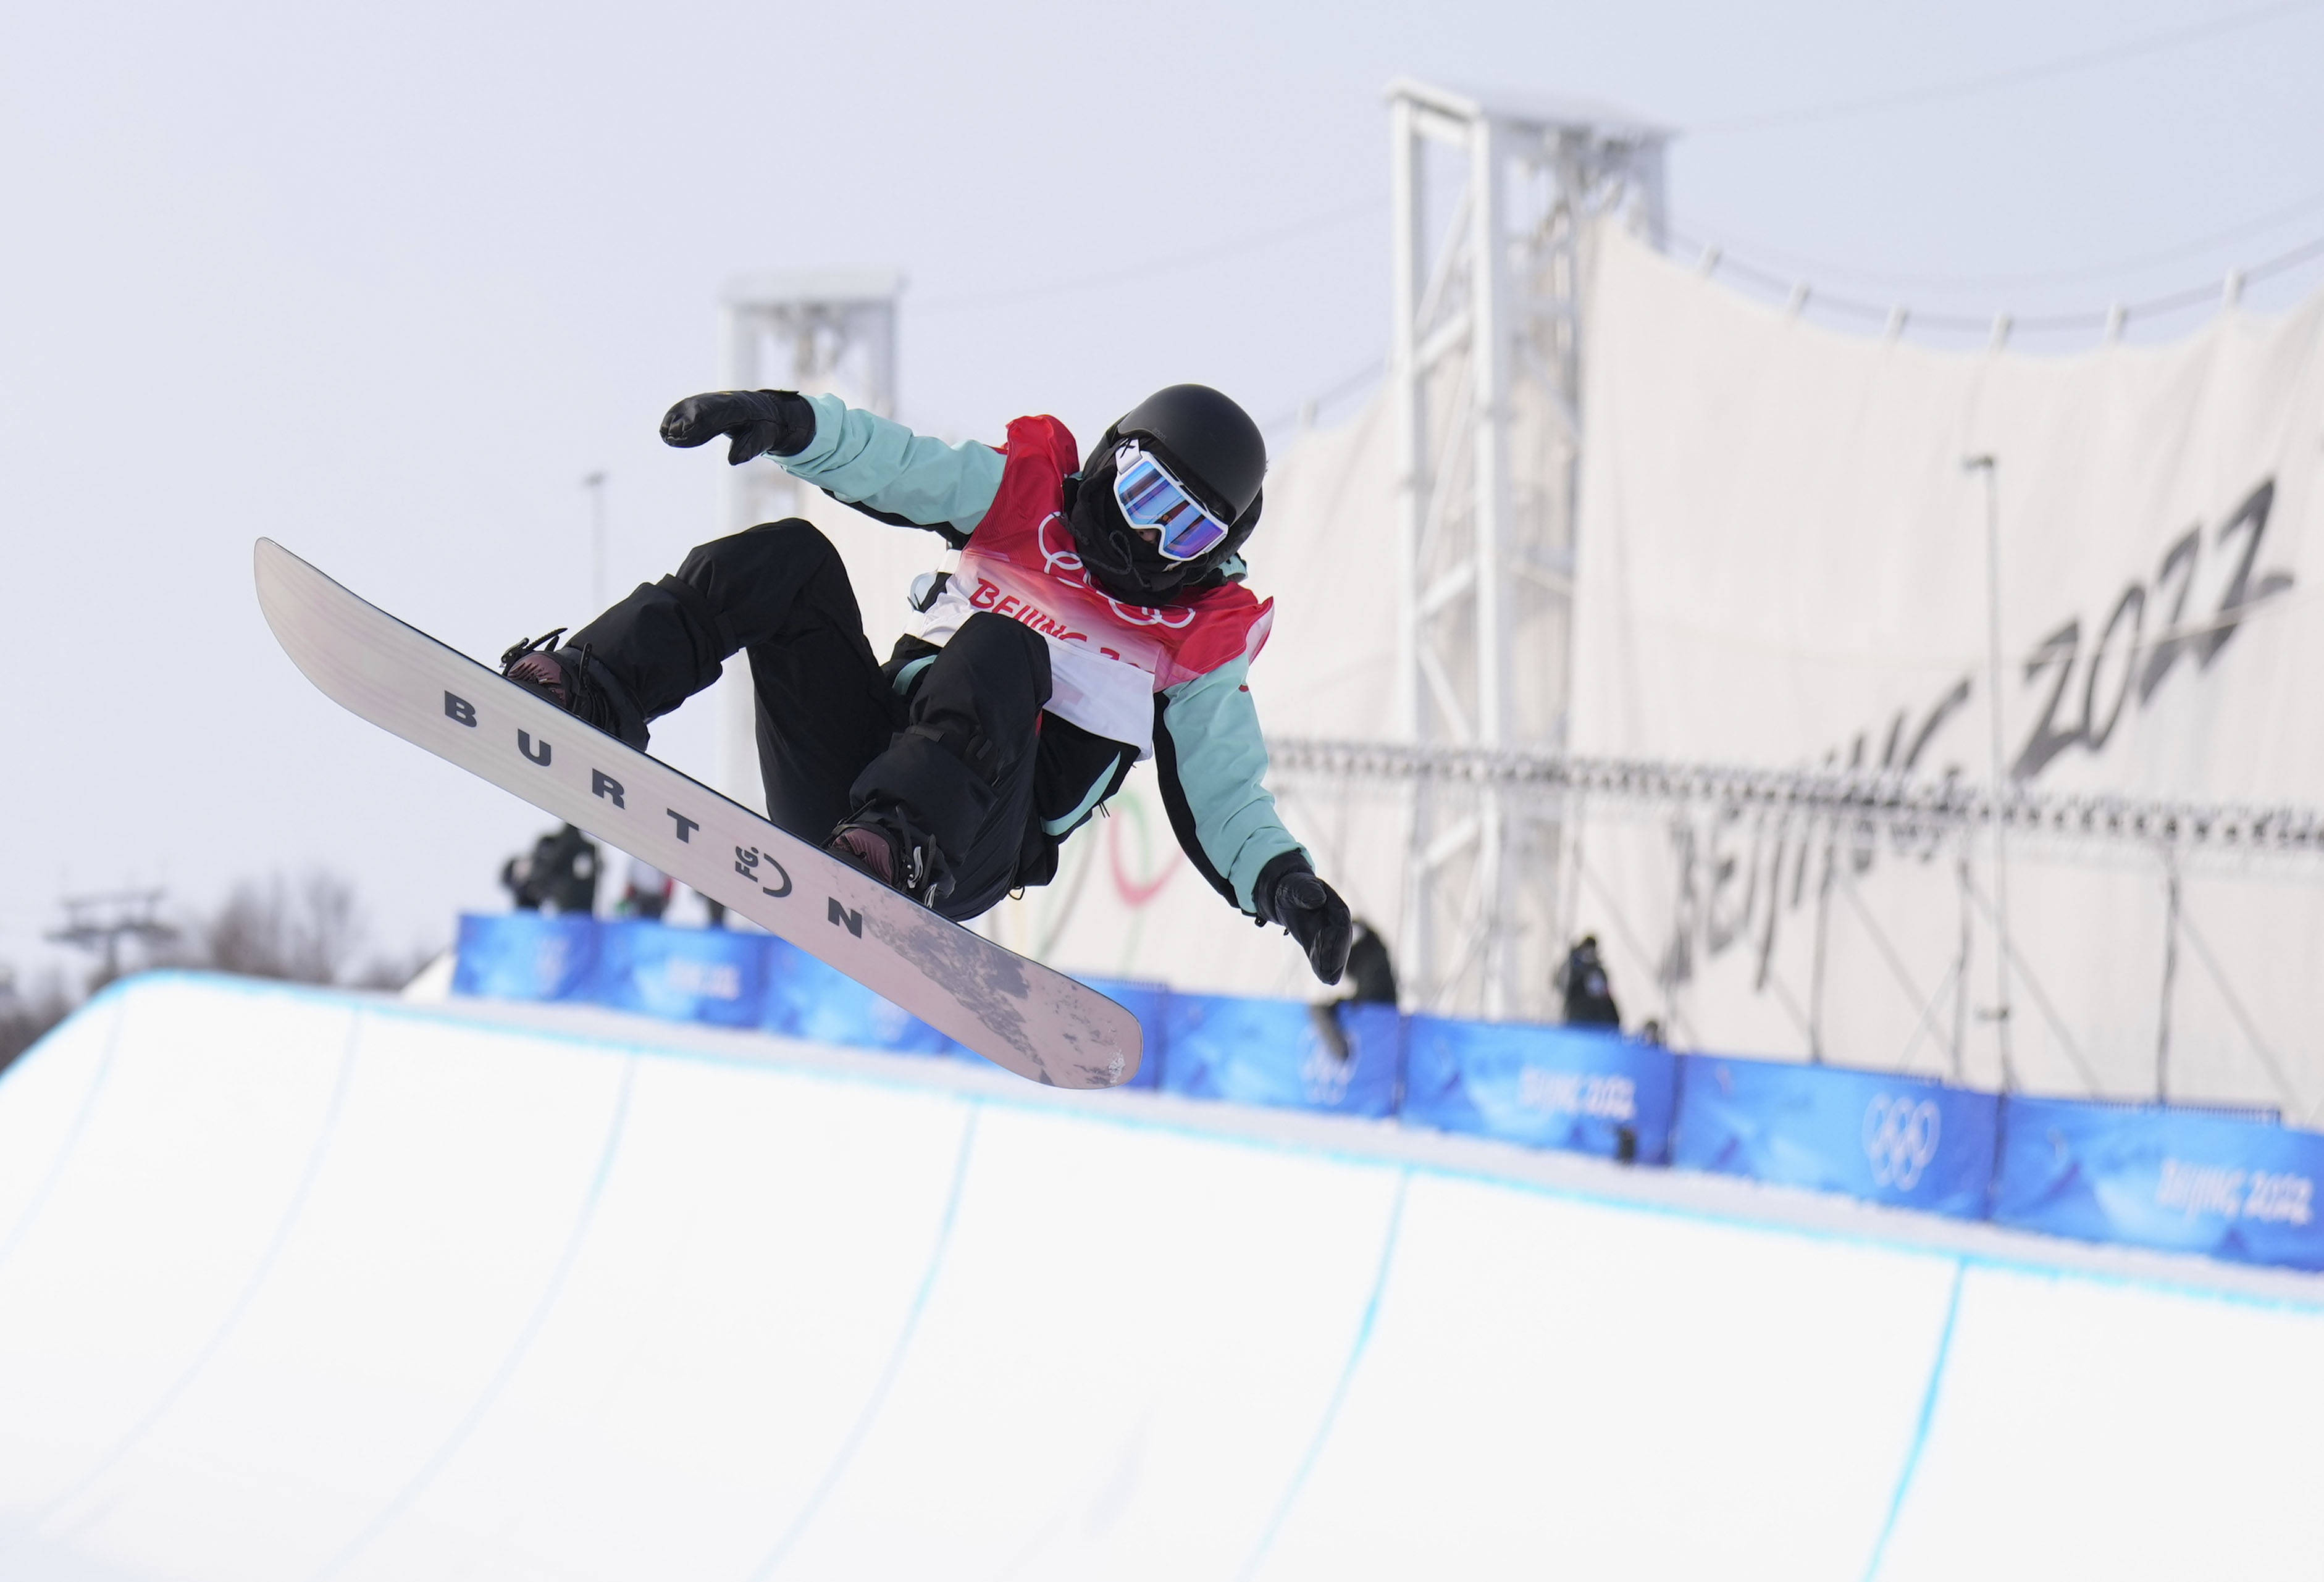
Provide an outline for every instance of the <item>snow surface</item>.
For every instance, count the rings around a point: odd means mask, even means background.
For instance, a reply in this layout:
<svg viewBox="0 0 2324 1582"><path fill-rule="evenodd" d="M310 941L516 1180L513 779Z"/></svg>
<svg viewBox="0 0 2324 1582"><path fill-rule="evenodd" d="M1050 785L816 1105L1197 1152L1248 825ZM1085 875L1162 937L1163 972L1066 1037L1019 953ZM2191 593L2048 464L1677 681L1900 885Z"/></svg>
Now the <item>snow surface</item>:
<svg viewBox="0 0 2324 1582"><path fill-rule="evenodd" d="M1624 1168L1374 1124L1207 1106L1149 1093L1052 1094L975 1063L862 1055L570 1007L428 1005L189 977L135 979L96 1000L0 1081L0 1576L41 1579L410 1577L1051 1577L2314 1576L2324 1549L2311 1515L2324 1476L2324 1280L2046 1240L1702 1177Z"/></svg>

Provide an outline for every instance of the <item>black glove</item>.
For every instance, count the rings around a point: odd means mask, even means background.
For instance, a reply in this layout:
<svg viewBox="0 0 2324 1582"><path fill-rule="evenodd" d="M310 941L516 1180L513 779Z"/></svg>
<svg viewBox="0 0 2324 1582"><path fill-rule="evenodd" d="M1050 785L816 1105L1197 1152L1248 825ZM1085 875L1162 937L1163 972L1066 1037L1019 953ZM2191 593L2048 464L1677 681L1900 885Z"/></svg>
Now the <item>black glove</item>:
<svg viewBox="0 0 2324 1582"><path fill-rule="evenodd" d="M670 408L661 422L660 434L665 443L676 447L696 447L722 434L731 437L728 463L737 464L764 454L790 456L806 448L816 437L816 409L806 398L788 391L715 391L687 398Z"/></svg>
<svg viewBox="0 0 2324 1582"><path fill-rule="evenodd" d="M1254 889L1254 904L1261 919L1283 926L1303 948L1318 980L1327 985L1336 985L1343 974L1355 935L1350 908L1330 886L1316 876L1301 855L1293 851L1272 860L1263 870Z"/></svg>

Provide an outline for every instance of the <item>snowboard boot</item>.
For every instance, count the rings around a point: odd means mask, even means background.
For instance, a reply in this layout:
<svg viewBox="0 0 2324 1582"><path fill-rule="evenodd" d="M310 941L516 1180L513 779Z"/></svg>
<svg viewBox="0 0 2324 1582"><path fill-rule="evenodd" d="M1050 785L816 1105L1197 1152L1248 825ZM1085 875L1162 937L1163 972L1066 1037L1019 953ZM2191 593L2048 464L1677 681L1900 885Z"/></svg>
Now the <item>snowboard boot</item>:
<svg viewBox="0 0 2324 1582"><path fill-rule="evenodd" d="M567 629L559 628L540 638L521 640L501 656L502 675L541 695L589 725L643 751L650 740L643 713L587 646L578 650L555 646Z"/></svg>
<svg viewBox="0 0 2324 1582"><path fill-rule="evenodd" d="M926 906L936 907L954 888L954 881L942 851L901 806L894 805L865 804L837 827L825 843L824 850Z"/></svg>

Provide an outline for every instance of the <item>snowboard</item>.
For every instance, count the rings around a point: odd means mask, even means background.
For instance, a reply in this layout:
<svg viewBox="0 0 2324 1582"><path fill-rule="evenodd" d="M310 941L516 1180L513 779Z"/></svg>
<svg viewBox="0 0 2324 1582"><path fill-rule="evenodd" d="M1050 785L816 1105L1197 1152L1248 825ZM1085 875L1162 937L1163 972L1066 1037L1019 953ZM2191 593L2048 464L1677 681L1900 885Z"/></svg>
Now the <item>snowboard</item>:
<svg viewBox="0 0 2324 1582"><path fill-rule="evenodd" d="M1129 1010L1084 986L941 916L654 758L589 726L543 698L366 602L279 544L262 537L254 547L257 596L268 625L290 659L321 692L353 713L634 856L796 945L1000 1066L1043 1085L1085 1090L1119 1086L1137 1074L1143 1045L1139 1025Z"/></svg>

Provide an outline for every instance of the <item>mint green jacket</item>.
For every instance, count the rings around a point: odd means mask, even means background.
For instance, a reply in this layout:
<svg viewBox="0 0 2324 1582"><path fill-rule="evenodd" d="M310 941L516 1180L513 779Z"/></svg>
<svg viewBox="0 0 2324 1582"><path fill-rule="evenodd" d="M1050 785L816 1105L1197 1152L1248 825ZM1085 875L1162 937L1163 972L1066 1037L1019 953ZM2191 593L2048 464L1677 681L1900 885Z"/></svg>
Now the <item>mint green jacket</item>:
<svg viewBox="0 0 2324 1582"><path fill-rule="evenodd" d="M1268 863L1286 852L1305 851L1283 826L1265 779L1269 759L1248 682L1250 660L1240 659L1161 692L1157 721L1157 763L1165 798L1189 858L1211 883L1246 914L1254 912L1253 888ZM773 459L799 479L886 520L937 531L957 547L974 530L998 492L1005 464L1001 453L973 441L951 446L914 433L905 427L825 395L812 398L817 418L816 437L801 452ZM1053 822L1052 834L1062 834L1085 819L1106 793L1108 780L1099 780L1073 814ZM1230 575L1241 575L1240 561L1230 564Z"/></svg>

